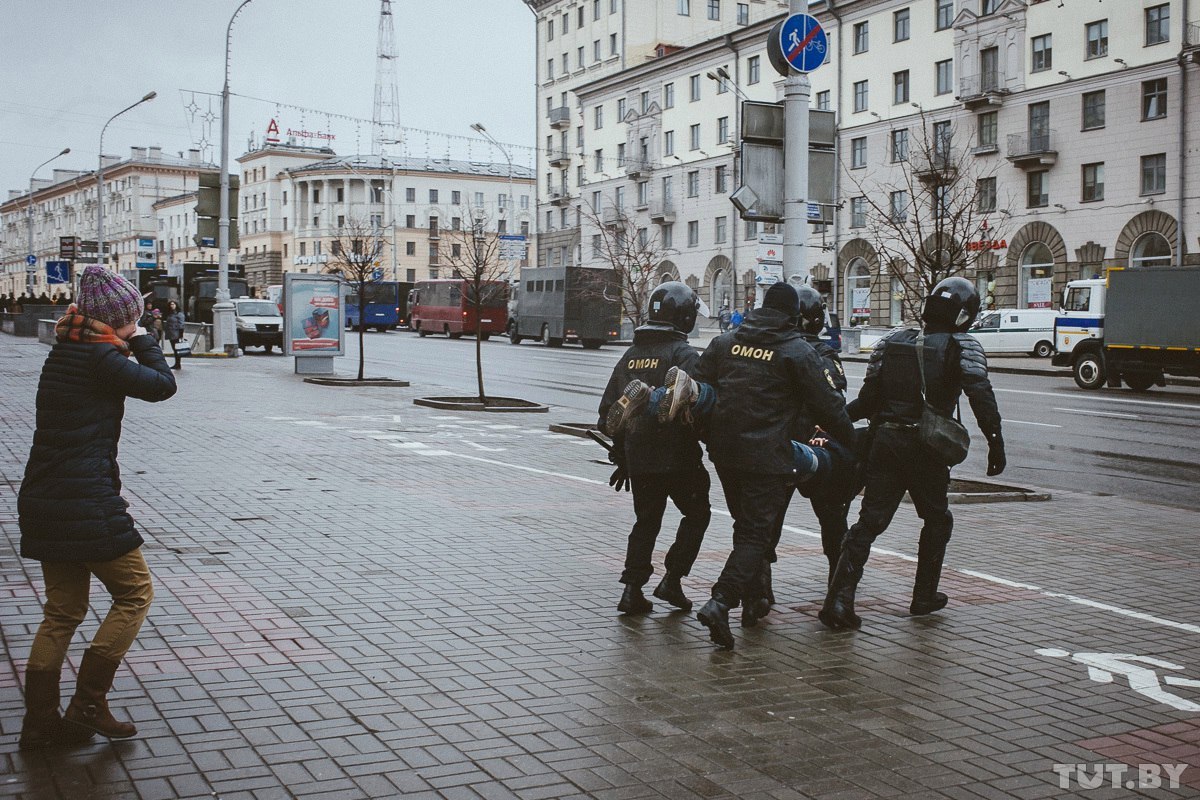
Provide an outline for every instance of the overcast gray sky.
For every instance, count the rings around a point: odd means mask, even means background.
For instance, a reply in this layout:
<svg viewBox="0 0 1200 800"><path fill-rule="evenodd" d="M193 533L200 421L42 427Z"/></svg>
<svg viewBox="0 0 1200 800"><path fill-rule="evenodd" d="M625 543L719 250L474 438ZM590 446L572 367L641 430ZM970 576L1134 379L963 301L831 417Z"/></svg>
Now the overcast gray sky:
<svg viewBox="0 0 1200 800"><path fill-rule="evenodd" d="M0 190L27 187L32 169L66 146L73 151L37 173L48 178L53 168L95 169L100 131L107 118L153 89L159 97L123 116L107 128L105 152L127 156L130 146L158 145L171 154L191 148L204 133L203 115L210 108L219 113L218 99L179 93L181 89L220 93L225 26L241 0L0 0L0 186ZM466 148L472 122L482 122L498 140L534 146L534 17L521 0L393 0L401 123L412 128L444 132L463 139L408 135L410 154ZM370 126L300 109L311 109L370 120L373 109L379 0L256 0L241 13L233 33L231 91L300 108L236 99L231 114L231 151L234 158L244 152L251 131L261 135L271 117L278 117L279 126L335 132L334 148L340 155L371 148ZM216 162L219 127L214 122L210 137ZM472 154L488 158L488 148L479 146ZM186 110L193 99L200 112Z"/></svg>

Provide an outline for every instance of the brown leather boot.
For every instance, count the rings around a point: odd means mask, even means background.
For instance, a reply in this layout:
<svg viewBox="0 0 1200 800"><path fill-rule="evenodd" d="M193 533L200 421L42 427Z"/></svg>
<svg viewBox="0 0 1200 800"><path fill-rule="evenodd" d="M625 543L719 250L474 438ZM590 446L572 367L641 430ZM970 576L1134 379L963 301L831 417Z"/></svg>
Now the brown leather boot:
<svg viewBox="0 0 1200 800"><path fill-rule="evenodd" d="M60 671L44 670L26 670L25 700L26 712L24 717L19 744L20 749L30 749L81 744L91 739L94 732L64 724L59 712L60 692Z"/></svg>
<svg viewBox="0 0 1200 800"><path fill-rule="evenodd" d="M89 649L85 652L79 671L76 691L63 718L69 723L87 730L96 732L110 739L125 739L133 737L138 732L133 724L116 720L109 710L106 696L111 687L119 662L108 660Z"/></svg>

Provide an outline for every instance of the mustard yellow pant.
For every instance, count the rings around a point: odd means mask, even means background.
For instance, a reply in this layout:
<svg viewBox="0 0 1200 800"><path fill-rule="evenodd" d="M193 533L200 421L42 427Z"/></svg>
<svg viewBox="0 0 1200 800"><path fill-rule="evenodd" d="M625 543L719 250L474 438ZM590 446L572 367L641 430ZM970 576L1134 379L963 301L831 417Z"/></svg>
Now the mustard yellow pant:
<svg viewBox="0 0 1200 800"><path fill-rule="evenodd" d="M97 655L119 663L133 643L148 612L153 598L153 588L150 573L139 547L124 556L106 562L62 563L42 562L46 597L43 620L33 642L27 669L36 670L60 671L74 633L88 612L91 577L96 576L112 596L112 605L93 638L91 648Z"/></svg>

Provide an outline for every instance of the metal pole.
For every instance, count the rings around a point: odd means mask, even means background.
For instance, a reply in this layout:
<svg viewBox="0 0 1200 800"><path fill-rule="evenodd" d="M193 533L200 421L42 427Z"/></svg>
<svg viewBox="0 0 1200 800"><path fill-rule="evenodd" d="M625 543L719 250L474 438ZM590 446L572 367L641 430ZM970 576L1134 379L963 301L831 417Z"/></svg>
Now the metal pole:
<svg viewBox="0 0 1200 800"><path fill-rule="evenodd" d="M37 172L43 167L62 156L70 153L70 148L64 148L62 151L38 165L31 174L29 182L29 191L27 211L28 235L28 255L36 257L34 250L33 225L33 182ZM36 261L32 264L26 264L27 278L27 293L32 299L34 290L34 278L36 270Z"/></svg>
<svg viewBox="0 0 1200 800"><path fill-rule="evenodd" d="M490 134L480 122L471 125L472 129L484 136L488 141L497 147L504 156L508 165L508 200L509 208L508 219L516 224L516 206L514 184L514 171L512 159L507 149ZM511 282L517 264L509 258L509 269L508 280ZM510 230L508 235L513 235L514 231Z"/></svg>
<svg viewBox="0 0 1200 800"><path fill-rule="evenodd" d="M221 97L221 133L218 238L218 284L213 311L213 327L214 349L236 357L238 353L234 328L234 305L230 302L229 281L229 189L229 148L230 126L229 122L230 90L229 81L232 28L237 17L252 0L243 0L231 17L227 27L225 50L224 79Z"/></svg>
<svg viewBox="0 0 1200 800"><path fill-rule="evenodd" d="M810 273L806 262L806 248L808 236L807 208L809 129L809 104L812 86L806 73L791 72L785 80L784 92L785 142L783 278L794 285L806 284ZM807 13L807 0L790 0L790 14Z"/></svg>
<svg viewBox="0 0 1200 800"><path fill-rule="evenodd" d="M103 145L104 137L107 127L118 117L131 110L141 104L153 100L156 96L156 91L151 91L138 101L116 113L103 126L100 134L99 143L97 178L97 263L107 266L107 260L104 255L103 204L104 191L103 176L104 169L103 158Z"/></svg>

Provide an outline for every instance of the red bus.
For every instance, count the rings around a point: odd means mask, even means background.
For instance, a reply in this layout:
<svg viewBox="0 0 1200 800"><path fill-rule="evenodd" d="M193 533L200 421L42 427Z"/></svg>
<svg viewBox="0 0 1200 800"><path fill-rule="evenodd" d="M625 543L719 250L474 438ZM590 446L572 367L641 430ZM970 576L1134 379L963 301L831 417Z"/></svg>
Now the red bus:
<svg viewBox="0 0 1200 800"><path fill-rule="evenodd" d="M410 294L409 311L411 328L422 337L432 334L444 334L451 338L459 338L464 334L474 336L476 328L476 313L473 282L461 279L442 279L417 282ZM480 316L482 339L486 340L493 334L502 334L506 328L508 287L504 281L484 281L480 287L482 300Z"/></svg>

